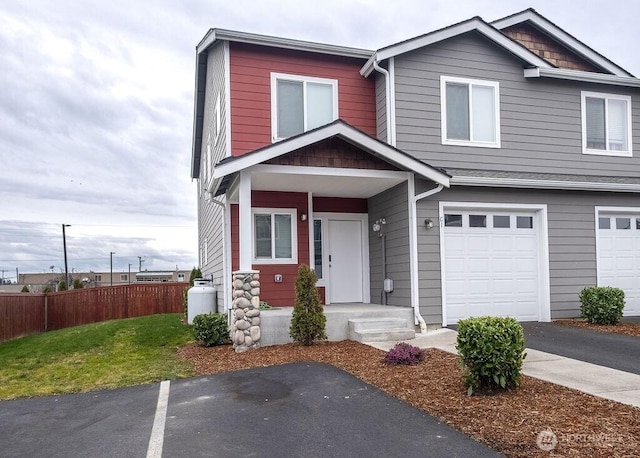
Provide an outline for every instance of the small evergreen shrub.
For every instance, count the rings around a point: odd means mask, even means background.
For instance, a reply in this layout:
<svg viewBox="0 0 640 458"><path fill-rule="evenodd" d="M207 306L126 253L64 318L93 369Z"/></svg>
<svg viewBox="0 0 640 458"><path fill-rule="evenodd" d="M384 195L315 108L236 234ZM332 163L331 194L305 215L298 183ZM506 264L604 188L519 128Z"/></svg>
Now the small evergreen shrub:
<svg viewBox="0 0 640 458"><path fill-rule="evenodd" d="M63 280L58 283L58 291L65 291L69 288L67 288L67 283Z"/></svg>
<svg viewBox="0 0 640 458"><path fill-rule="evenodd" d="M580 292L579 297L581 304L581 314L590 323L605 325L614 325L618 323L622 317L625 304L625 294L621 289L612 287L599 287L594 286L590 287L586 287Z"/></svg>
<svg viewBox="0 0 640 458"><path fill-rule="evenodd" d="M21 290L21 293L28 293L30 292L28 286L26 285L24 285Z"/></svg>
<svg viewBox="0 0 640 458"><path fill-rule="evenodd" d="M422 361L424 357L423 351L419 348L403 342L397 344L386 353L384 360L384 362L389 365L415 365Z"/></svg>
<svg viewBox="0 0 640 458"><path fill-rule="evenodd" d="M83 282L79 279L74 279L73 282L73 289L83 289L84 287L84 286Z"/></svg>
<svg viewBox="0 0 640 458"><path fill-rule="evenodd" d="M51 286L48 285L43 288L42 293L49 293L53 292L53 290Z"/></svg>
<svg viewBox="0 0 640 458"><path fill-rule="evenodd" d="M326 318L316 285L317 281L317 277L314 271L307 265L301 264L299 267L295 285L296 298L290 326L290 335L293 340L304 345L310 345L319 340L324 340L327 338L325 330L326 326Z"/></svg>
<svg viewBox="0 0 640 458"><path fill-rule="evenodd" d="M204 314L196 315L193 320L193 328L194 336L201 346L208 347L226 344L230 339L230 335L226 315L215 313L210 313L208 314Z"/></svg>
<svg viewBox="0 0 640 458"><path fill-rule="evenodd" d="M522 326L513 318L487 317L480 317L458 321L457 348L461 365L464 371L464 380L470 396L476 390L509 389L519 386L523 361L526 356L524 334Z"/></svg>

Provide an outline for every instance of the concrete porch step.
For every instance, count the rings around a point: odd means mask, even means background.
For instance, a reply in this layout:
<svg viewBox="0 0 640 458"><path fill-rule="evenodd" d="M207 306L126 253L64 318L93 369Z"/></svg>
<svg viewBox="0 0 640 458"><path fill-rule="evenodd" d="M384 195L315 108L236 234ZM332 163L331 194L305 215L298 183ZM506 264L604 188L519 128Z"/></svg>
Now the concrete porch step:
<svg viewBox="0 0 640 458"><path fill-rule="evenodd" d="M360 342L373 342L390 341L409 340L415 338L415 332L413 328L409 327L409 324L405 318L383 317L378 318L365 318L351 319L348 321L349 331L349 339Z"/></svg>

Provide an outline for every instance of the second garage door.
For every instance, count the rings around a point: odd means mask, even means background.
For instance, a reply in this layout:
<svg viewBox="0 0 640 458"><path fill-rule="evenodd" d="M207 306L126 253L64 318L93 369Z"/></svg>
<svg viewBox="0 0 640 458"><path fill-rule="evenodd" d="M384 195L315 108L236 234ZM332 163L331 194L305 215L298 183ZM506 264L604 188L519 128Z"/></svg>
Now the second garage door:
<svg viewBox="0 0 640 458"><path fill-rule="evenodd" d="M444 267L443 272L445 291L446 324L455 324L458 320L474 316L510 316L522 321L540 321L540 264L541 260L538 223L536 213L530 212L461 210L444 208L444 235Z"/></svg>
<svg viewBox="0 0 640 458"><path fill-rule="evenodd" d="M613 214L601 212L598 219L598 265L599 285L618 287L624 291L626 304L623 312L625 316L640 316L640 218L627 214Z"/></svg>

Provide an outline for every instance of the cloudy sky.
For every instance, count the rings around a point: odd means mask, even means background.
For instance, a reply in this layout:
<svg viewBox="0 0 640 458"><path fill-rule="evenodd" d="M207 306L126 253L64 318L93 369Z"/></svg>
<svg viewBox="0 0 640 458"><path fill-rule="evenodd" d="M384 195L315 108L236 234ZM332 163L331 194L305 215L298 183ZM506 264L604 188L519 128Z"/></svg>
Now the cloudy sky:
<svg viewBox="0 0 640 458"><path fill-rule="evenodd" d="M114 252L114 271L137 270L139 255L145 258L143 269L189 269L197 264L196 186L189 177L193 105L195 46L210 27L223 28L374 49L479 15L489 21L532 7L565 30L636 75L640 75L640 30L636 23L640 13L640 2L587 0L581 2L557 0L352 0L293 1L245 0L126 0L1 0L0 5L0 265L4 278L15 278L16 268L25 273L63 269L62 224L72 225L66 231L70 270L109 270L109 252Z"/></svg>

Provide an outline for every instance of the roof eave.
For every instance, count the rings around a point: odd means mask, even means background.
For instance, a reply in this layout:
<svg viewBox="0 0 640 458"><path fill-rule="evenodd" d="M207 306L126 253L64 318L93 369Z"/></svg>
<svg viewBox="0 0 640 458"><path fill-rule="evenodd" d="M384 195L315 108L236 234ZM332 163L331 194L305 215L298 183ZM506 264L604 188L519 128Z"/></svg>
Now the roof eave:
<svg viewBox="0 0 640 458"><path fill-rule="evenodd" d="M566 181L560 180L544 180L515 178L493 177L463 176L455 176L451 178L451 185L466 186L493 187L545 189L577 190L584 191L610 191L640 193L640 184L628 183L604 182Z"/></svg>
<svg viewBox="0 0 640 458"><path fill-rule="evenodd" d="M633 77L620 76L608 74L565 69L555 68L532 68L524 70L524 78L537 78L544 77L593 83L613 85L627 87L640 87L640 79Z"/></svg>
<svg viewBox="0 0 640 458"><path fill-rule="evenodd" d="M222 29L211 29L205 36L198 46L198 52L203 52L216 41L225 41L245 43L294 50L327 54L338 56L355 58L364 60L369 58L373 54L373 50L320 43L265 35Z"/></svg>

